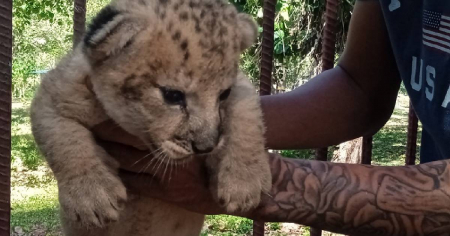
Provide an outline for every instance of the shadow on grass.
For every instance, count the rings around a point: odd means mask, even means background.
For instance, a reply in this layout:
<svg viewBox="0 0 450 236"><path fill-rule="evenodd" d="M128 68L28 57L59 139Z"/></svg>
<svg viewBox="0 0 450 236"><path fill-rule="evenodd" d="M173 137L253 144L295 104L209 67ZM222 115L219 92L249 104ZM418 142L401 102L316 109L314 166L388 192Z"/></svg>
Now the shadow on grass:
<svg viewBox="0 0 450 236"><path fill-rule="evenodd" d="M11 120L13 125L18 125L29 124L30 121L29 116L29 109L24 107L21 105L17 105L13 107L11 116Z"/></svg>
<svg viewBox="0 0 450 236"><path fill-rule="evenodd" d="M20 200L13 199L11 214L11 226L13 230L17 226L22 228L25 233L37 231L45 231L45 234L38 234L41 235L57 235L60 230L59 211L59 207L55 187L49 187L45 189L19 188L14 188L13 191L19 191L20 193L12 193L17 197L24 196L24 198ZM36 193L32 191L36 189Z"/></svg>
<svg viewBox="0 0 450 236"><path fill-rule="evenodd" d="M38 226L40 230L43 230L47 233L43 235L50 235L53 231L53 234L60 230L59 213L59 208L53 207L49 207L45 208L32 210L22 211L13 210L11 218L11 225L13 229L17 226L21 227L25 232L31 232Z"/></svg>
<svg viewBox="0 0 450 236"><path fill-rule="evenodd" d="M12 151L12 161L20 160L24 166L32 170L34 170L43 164L43 159L41 155L38 150L31 132L31 127L28 108L26 108L21 104L14 104L12 111L12 135L11 139Z"/></svg>
<svg viewBox="0 0 450 236"><path fill-rule="evenodd" d="M13 134L11 138L12 151L11 152L12 157L12 161L19 159L21 160L24 166L32 170L34 170L43 164L44 161L35 143L33 136L30 134L20 134L22 135Z"/></svg>

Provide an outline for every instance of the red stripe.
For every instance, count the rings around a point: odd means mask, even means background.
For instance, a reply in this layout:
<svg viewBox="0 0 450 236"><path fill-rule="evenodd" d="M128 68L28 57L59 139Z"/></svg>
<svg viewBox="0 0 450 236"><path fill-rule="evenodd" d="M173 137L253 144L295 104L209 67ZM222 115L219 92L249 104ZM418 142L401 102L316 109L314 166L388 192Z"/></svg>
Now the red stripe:
<svg viewBox="0 0 450 236"><path fill-rule="evenodd" d="M424 29L435 32L436 33L442 34L446 36L450 37L450 33L442 32L444 31L439 31L439 29L435 29L430 27L424 27ZM432 35L435 37L438 37L436 36Z"/></svg>
<svg viewBox="0 0 450 236"><path fill-rule="evenodd" d="M445 26L441 25L440 27L441 27L447 30L450 30L450 27L449 26ZM445 33L445 32L444 31L444 33Z"/></svg>
<svg viewBox="0 0 450 236"><path fill-rule="evenodd" d="M424 32L423 33L423 34L429 37L435 38L440 40L445 41L449 43L450 43L450 39L441 37L439 36L434 35ZM435 32L437 31L432 31Z"/></svg>
<svg viewBox="0 0 450 236"><path fill-rule="evenodd" d="M422 40L431 44L437 45L450 50L450 47L439 43L437 42L430 41L426 39L424 39Z"/></svg>

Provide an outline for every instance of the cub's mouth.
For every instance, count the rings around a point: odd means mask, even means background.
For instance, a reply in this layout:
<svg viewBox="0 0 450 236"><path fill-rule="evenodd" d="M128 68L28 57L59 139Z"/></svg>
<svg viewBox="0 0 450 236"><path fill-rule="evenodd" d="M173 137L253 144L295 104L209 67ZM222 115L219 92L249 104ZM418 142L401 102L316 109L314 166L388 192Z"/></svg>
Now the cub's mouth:
<svg viewBox="0 0 450 236"><path fill-rule="evenodd" d="M173 160L178 160L180 161L185 159L193 155L194 153L191 145L188 141L175 139L171 139L173 140L169 140L163 141L160 145L160 147L163 153L164 153L170 158Z"/></svg>
<svg viewBox="0 0 450 236"><path fill-rule="evenodd" d="M162 153L172 160L177 161L184 161L189 158L193 156L197 156L204 155L213 154L219 150L223 147L225 142L223 137L220 137L218 143L208 151L200 151L196 150L195 144L191 141L182 139L175 138L170 140L163 141L159 146L161 153Z"/></svg>

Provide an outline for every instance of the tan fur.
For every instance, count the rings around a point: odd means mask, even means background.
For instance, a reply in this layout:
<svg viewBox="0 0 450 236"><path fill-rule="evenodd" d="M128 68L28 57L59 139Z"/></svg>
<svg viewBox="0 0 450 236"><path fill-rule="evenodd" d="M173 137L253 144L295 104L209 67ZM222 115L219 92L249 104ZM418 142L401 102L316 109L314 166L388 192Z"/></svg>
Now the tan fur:
<svg viewBox="0 0 450 236"><path fill-rule="evenodd" d="M32 128L35 139L56 177L58 184L63 228L66 235L88 236L93 235L116 236L137 235L199 235L205 216L190 212L154 199L146 199L128 194L117 174L118 164L96 143L90 128L110 117L126 130L142 139L155 154L157 158L163 159L165 165L186 161L195 158L194 147L215 147L206 159L211 175L210 187L214 198L230 212L245 211L258 205L261 193L266 193L271 186L270 171L263 140L264 129L258 96L250 82L238 69L239 54L254 42L257 32L255 23L246 15L237 13L231 5L214 0L115 0L109 7L120 12L87 37L87 41L81 43L44 77L33 101L31 109ZM162 87L182 91L185 95L186 106L170 104L164 99ZM225 101L219 101L220 94L231 86L231 93ZM92 91L88 89L86 80L92 82Z"/></svg>

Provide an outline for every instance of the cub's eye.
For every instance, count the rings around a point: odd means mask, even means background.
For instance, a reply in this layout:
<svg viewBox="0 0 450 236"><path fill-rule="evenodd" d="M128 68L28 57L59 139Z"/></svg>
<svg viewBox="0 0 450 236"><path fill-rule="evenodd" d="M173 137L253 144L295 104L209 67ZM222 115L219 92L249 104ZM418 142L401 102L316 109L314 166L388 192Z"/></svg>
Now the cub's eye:
<svg viewBox="0 0 450 236"><path fill-rule="evenodd" d="M228 90L223 91L220 95L219 97L220 101L226 100L229 96L231 92L231 89L226 89Z"/></svg>
<svg viewBox="0 0 450 236"><path fill-rule="evenodd" d="M185 99L185 95L183 92L176 90L169 89L167 88L161 87L160 89L164 98L165 102L172 105L180 105L185 106L186 104Z"/></svg>

